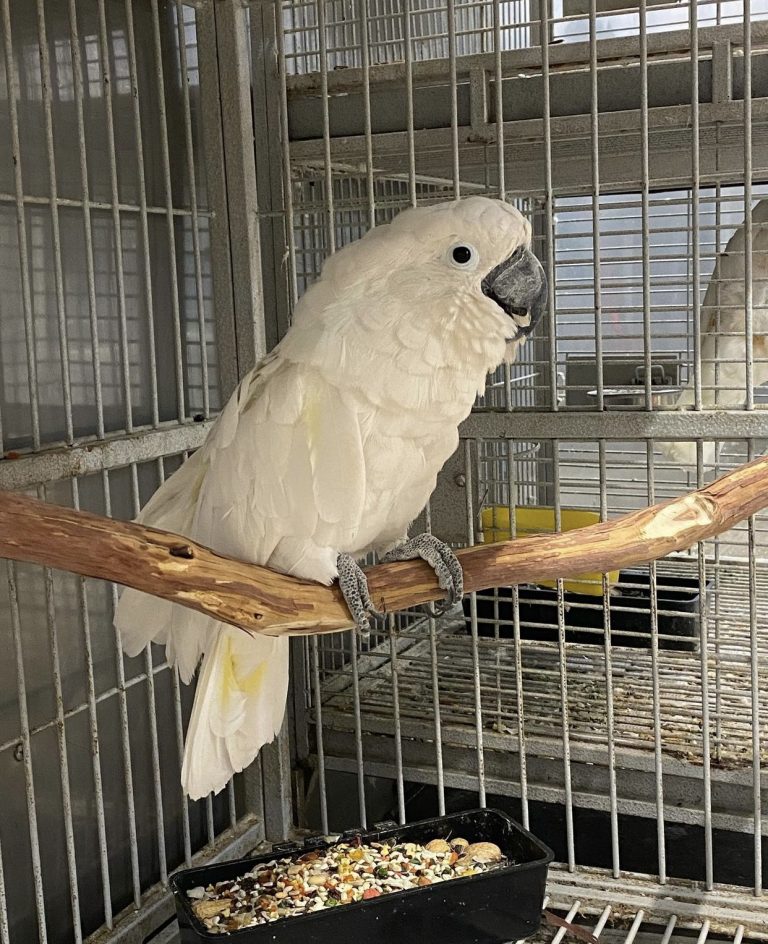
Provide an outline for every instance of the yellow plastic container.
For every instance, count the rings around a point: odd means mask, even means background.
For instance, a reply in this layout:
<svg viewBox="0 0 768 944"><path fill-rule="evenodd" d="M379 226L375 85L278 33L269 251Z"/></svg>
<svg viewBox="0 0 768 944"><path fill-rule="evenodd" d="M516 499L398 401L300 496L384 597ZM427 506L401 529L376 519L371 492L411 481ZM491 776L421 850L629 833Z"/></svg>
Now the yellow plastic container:
<svg viewBox="0 0 768 944"><path fill-rule="evenodd" d="M519 507L514 510L516 537L523 537L539 533L551 533L555 531L555 512L553 507ZM509 510L508 506L488 506L482 510L483 543L493 543L510 539L511 535ZM602 595L602 574L595 572L564 580L564 589L571 592L598 596ZM589 511L563 508L560 514L562 531L569 531L600 523L599 513ZM609 586L618 582L619 572L614 570L608 574ZM547 587L556 587L556 581L541 581L539 585Z"/></svg>

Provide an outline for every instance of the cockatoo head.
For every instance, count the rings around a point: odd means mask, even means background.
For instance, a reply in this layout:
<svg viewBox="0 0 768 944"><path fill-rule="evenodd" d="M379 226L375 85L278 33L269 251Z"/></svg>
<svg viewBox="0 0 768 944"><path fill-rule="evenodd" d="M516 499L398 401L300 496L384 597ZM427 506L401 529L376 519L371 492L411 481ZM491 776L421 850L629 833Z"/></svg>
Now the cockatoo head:
<svg viewBox="0 0 768 944"><path fill-rule="evenodd" d="M542 266L530 249L532 227L513 206L498 200L477 196L462 200L403 212L388 226L375 229L358 244L362 250L365 244L392 242L392 281L396 283L398 296L419 298L427 291L437 312L431 326L443 331L453 331L459 339L464 335L479 336L516 347L531 333L543 314L547 295L547 282Z"/></svg>
<svg viewBox="0 0 768 944"><path fill-rule="evenodd" d="M451 371L473 377L477 389L481 388L486 373L513 356L541 318L546 304L547 284L542 266L530 250L531 226L515 208L496 199L474 196L459 201L405 210L388 224L375 227L360 240L341 249L326 261L321 276L297 306L293 327L281 346L289 356L313 348L310 361L356 372L361 363L364 371L391 369L394 362L402 373L415 377L443 372L443 381Z"/></svg>

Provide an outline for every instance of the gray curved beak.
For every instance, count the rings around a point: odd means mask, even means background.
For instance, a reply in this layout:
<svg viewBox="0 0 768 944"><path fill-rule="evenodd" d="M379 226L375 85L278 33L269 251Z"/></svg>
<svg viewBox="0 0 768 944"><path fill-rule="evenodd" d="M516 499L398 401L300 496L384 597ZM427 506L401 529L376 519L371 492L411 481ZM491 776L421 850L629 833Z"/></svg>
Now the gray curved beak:
<svg viewBox="0 0 768 944"><path fill-rule="evenodd" d="M483 293L499 305L515 323L517 331L517 337L530 335L543 315L546 306L548 287L545 272L537 257L528 249L521 247L487 274L480 285Z"/></svg>

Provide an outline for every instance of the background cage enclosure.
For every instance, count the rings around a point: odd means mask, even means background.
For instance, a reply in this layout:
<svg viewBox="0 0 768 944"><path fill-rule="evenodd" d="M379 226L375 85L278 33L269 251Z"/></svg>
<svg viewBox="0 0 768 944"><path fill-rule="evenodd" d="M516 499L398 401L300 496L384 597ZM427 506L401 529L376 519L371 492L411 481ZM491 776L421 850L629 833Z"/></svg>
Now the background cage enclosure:
<svg viewBox="0 0 768 944"><path fill-rule="evenodd" d="M0 487L24 489L52 501L129 518L202 438L239 377L285 333L294 301L316 277L325 256L407 206L476 193L506 197L528 215L553 289L548 315L514 366L491 377L421 523L457 546L524 529L531 507L550 507L551 526L566 526L574 508L601 519L685 492L766 448L766 289L758 213L768 192L768 5L765 0L511 0L194 0L0 0ZM296 642L292 654L292 692L283 736L217 798L188 804L179 787L180 751L192 697L156 649L123 661L111 625L114 588L59 572L8 563L2 583L0 691L0 942L170 942L176 934L166 879L176 866L242 853L295 827L323 832L389 818L404 820L487 803L510 810L556 849L548 904L610 942L768 939L764 808L768 773L768 521L760 514L727 534L660 563L586 585L478 593L448 620L405 613L363 647L349 633ZM715 281L716 298L739 283L740 302L720 305L710 326L700 318L717 255L739 231L738 277ZM669 457L675 440L688 440L687 459Z"/></svg>

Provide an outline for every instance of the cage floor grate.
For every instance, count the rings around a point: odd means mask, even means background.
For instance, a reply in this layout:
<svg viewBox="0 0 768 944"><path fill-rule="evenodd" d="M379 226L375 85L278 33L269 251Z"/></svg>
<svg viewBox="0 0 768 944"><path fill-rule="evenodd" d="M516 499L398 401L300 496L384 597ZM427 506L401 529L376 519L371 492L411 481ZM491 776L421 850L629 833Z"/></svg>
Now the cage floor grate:
<svg viewBox="0 0 768 944"><path fill-rule="evenodd" d="M651 649L612 647L611 686L614 747L654 752L656 713L662 752L693 764L703 763L705 747L702 731L703 691L709 708L709 747L712 767L735 769L753 765L753 704L758 705L761 762L768 762L768 619L768 577L758 575L756 634L758 692L753 701L748 596L749 576L745 566L718 564L716 593L709 593L705 681L702 685L702 656L696 651L659 650L655 673ZM442 726L476 727L476 679L471 636L462 627L437 633L435 667L426 628L417 626L398 638L397 697L393 683L389 643L359 657L362 728L382 731L382 722L393 721L396 697L404 733L410 721L421 722L433 716L436 678ZM520 655L522 674L522 730L526 739L553 739L561 743L565 716L572 745L608 746L609 692L603 646L566 643L563 673L558 644L523 640ZM520 713L515 640L480 638L476 655L483 729L502 735L518 736ZM347 665L323 673L323 719L330 726L353 713L352 669ZM696 562L665 562L665 573L691 572ZM561 694L563 678L567 695L564 708Z"/></svg>

